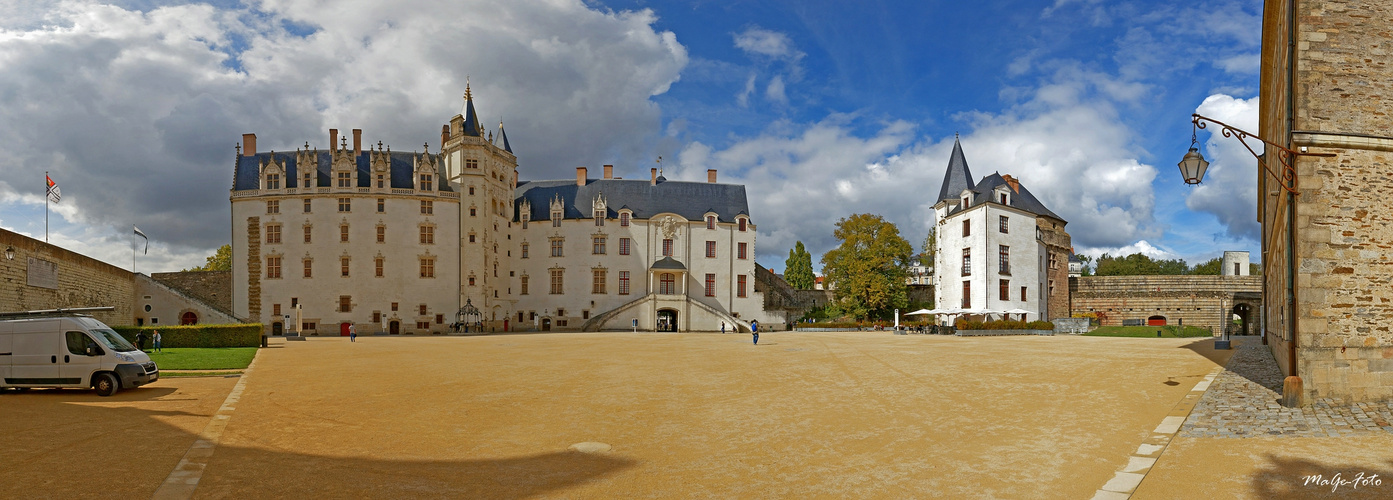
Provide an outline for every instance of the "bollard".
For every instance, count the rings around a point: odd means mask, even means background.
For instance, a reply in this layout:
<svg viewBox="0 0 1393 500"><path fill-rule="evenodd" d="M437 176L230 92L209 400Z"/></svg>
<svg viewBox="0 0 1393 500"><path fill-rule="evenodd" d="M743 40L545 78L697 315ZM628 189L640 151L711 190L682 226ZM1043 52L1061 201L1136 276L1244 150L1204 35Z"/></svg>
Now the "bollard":
<svg viewBox="0 0 1393 500"><path fill-rule="evenodd" d="M266 335L262 335L261 338L261 347L266 348L264 347L268 347L268 338Z"/></svg>
<svg viewBox="0 0 1393 500"><path fill-rule="evenodd" d="M1283 392L1281 402L1282 406L1290 408L1300 407L1302 404L1302 398L1303 384L1301 378L1297 376L1287 376L1283 382Z"/></svg>
<svg viewBox="0 0 1393 500"><path fill-rule="evenodd" d="M1157 330L1156 335L1158 338L1162 336L1162 330Z"/></svg>

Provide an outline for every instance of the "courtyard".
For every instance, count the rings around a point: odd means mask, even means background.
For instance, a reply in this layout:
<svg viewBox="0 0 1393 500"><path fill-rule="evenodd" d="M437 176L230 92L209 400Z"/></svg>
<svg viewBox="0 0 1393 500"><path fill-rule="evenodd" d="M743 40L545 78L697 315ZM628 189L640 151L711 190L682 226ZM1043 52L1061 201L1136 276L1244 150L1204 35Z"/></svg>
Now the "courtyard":
<svg viewBox="0 0 1393 500"><path fill-rule="evenodd" d="M0 462L0 496L222 498L279 496L517 498L711 497L1090 498L1129 465L1129 458L1177 408L1187 408L1195 385L1216 373L1234 351L1213 351L1209 339L1166 338L896 336L886 332L765 333L756 347L748 335L623 333L616 332L440 337L313 338L306 342L272 342L243 377L171 378L106 399L81 391L36 391L0 395L0 439L8 444ZM1385 433L1336 438L1264 439L1175 438L1138 489L1136 498L1319 496L1331 490L1303 486L1299 474L1381 472L1393 465L1375 457L1393 444ZM1382 488L1342 489L1335 496L1388 493L1387 479Z"/></svg>

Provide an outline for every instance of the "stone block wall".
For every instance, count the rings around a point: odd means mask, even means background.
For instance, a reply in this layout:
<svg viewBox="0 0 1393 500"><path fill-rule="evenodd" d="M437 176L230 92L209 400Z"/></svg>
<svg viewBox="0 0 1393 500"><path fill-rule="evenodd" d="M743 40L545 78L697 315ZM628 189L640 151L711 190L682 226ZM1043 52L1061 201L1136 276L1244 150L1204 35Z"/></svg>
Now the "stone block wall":
<svg viewBox="0 0 1393 500"><path fill-rule="evenodd" d="M1146 320L1153 316L1164 316L1168 325L1181 324L1214 329L1216 334L1221 332L1226 318L1237 302L1249 302L1252 312L1249 321L1256 325L1260 300L1242 299L1238 295L1249 297L1262 292L1261 276L1093 276L1070 279L1073 314L1095 313L1103 326L1121 326L1124 320Z"/></svg>
<svg viewBox="0 0 1393 500"><path fill-rule="evenodd" d="M19 311L64 308L113 306L115 311L90 313L95 318L110 325L130 325L134 323L133 304L135 287L133 275L129 271L53 245L0 228L0 252L9 247L14 249L13 259L7 259L0 253L0 311ZM28 262L31 257L56 265L57 279L55 288L30 285Z"/></svg>
<svg viewBox="0 0 1393 500"><path fill-rule="evenodd" d="M223 312L231 315L232 305L232 280L231 271L187 271L183 272L151 273L150 277L162 284L198 299L210 306L217 308Z"/></svg>

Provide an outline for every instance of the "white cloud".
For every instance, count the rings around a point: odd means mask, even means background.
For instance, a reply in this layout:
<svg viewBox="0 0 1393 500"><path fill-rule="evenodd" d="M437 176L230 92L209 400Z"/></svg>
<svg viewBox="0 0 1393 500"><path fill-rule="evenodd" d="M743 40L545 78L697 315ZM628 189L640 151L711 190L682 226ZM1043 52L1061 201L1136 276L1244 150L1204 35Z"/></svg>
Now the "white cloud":
<svg viewBox="0 0 1393 500"><path fill-rule="evenodd" d="M740 107L747 107L749 103L749 98L755 90L756 74L751 73L746 81L744 88L737 96L737 102Z"/></svg>
<svg viewBox="0 0 1393 500"><path fill-rule="evenodd" d="M802 58L805 54L796 49L791 39L786 34L756 27L751 27L741 33L734 35L734 42L737 47L750 54L762 56L777 60L796 61Z"/></svg>
<svg viewBox="0 0 1393 500"><path fill-rule="evenodd" d="M1180 258L1178 254L1170 250L1157 247L1144 239L1128 245L1117 247L1075 247L1076 254L1088 255L1096 259L1104 254L1116 257L1141 253L1155 260L1172 260Z"/></svg>
<svg viewBox="0 0 1393 500"><path fill-rule="evenodd" d="M1228 236L1256 241L1260 238L1260 226L1256 220L1258 162L1237 138L1226 138L1221 135L1219 126L1211 124L1202 150L1210 164L1202 184L1195 187L1186 200L1186 207L1193 211L1213 214L1224 225ZM1195 112L1256 134L1258 118L1258 98L1242 99L1220 94L1207 97ZM1262 154L1263 142L1249 137L1248 142L1255 153ZM1279 172L1280 164L1273 168Z"/></svg>
<svg viewBox="0 0 1393 500"><path fill-rule="evenodd" d="M771 81L767 87L765 93L767 98L771 101L784 105L788 105L788 99L785 93L785 87L783 79L781 75L776 75Z"/></svg>
<svg viewBox="0 0 1393 500"><path fill-rule="evenodd" d="M688 60L674 33L654 31L655 15L649 10L614 12L589 9L581 0L357 2L328 9L314 0L286 0L259 4L260 11L191 5L157 7L144 12L84 2L63 3L43 10L7 7L16 17L0 27L0 165L0 211L18 210L31 189L15 180L38 178L48 169L62 185L74 223L102 228L110 238L120 238L132 223L161 232L173 251L206 254L227 240L227 192L232 174L233 148L244 132L257 133L260 150L287 150L297 146L327 147L327 128L362 128L369 144L380 140L398 150L411 150L438 137L439 126L459 111L466 75L472 76L476 108L487 125L504 118L524 178L556 178L575 165L648 158L648 146L660 133L661 112L650 97L667 91Z"/></svg>
<svg viewBox="0 0 1393 500"><path fill-rule="evenodd" d="M1218 66L1228 73L1252 74L1258 74L1260 67L1260 58L1259 54L1241 54L1222 59L1218 62Z"/></svg>

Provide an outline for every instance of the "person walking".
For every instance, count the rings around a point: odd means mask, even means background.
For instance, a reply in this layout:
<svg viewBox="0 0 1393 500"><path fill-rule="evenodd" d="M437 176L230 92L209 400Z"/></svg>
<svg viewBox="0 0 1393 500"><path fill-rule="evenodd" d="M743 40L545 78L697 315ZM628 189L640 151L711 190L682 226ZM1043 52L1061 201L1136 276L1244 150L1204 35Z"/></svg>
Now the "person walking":
<svg viewBox="0 0 1393 500"><path fill-rule="evenodd" d="M721 325L721 333L724 334L726 333L726 325L722 320Z"/></svg>
<svg viewBox="0 0 1393 500"><path fill-rule="evenodd" d="M144 352L144 344L146 339L145 332L141 331L137 333L135 338L137 347L140 351Z"/></svg>
<svg viewBox="0 0 1393 500"><path fill-rule="evenodd" d="M353 323L349 325L349 330L350 342L356 342L356 327Z"/></svg>
<svg viewBox="0 0 1393 500"><path fill-rule="evenodd" d="M162 339L161 334L156 330L152 331L153 339L152 337L154 351L158 352L162 352Z"/></svg>
<svg viewBox="0 0 1393 500"><path fill-rule="evenodd" d="M756 345L758 344L759 336L759 325L757 321L751 321L751 327L753 338L753 344Z"/></svg>

